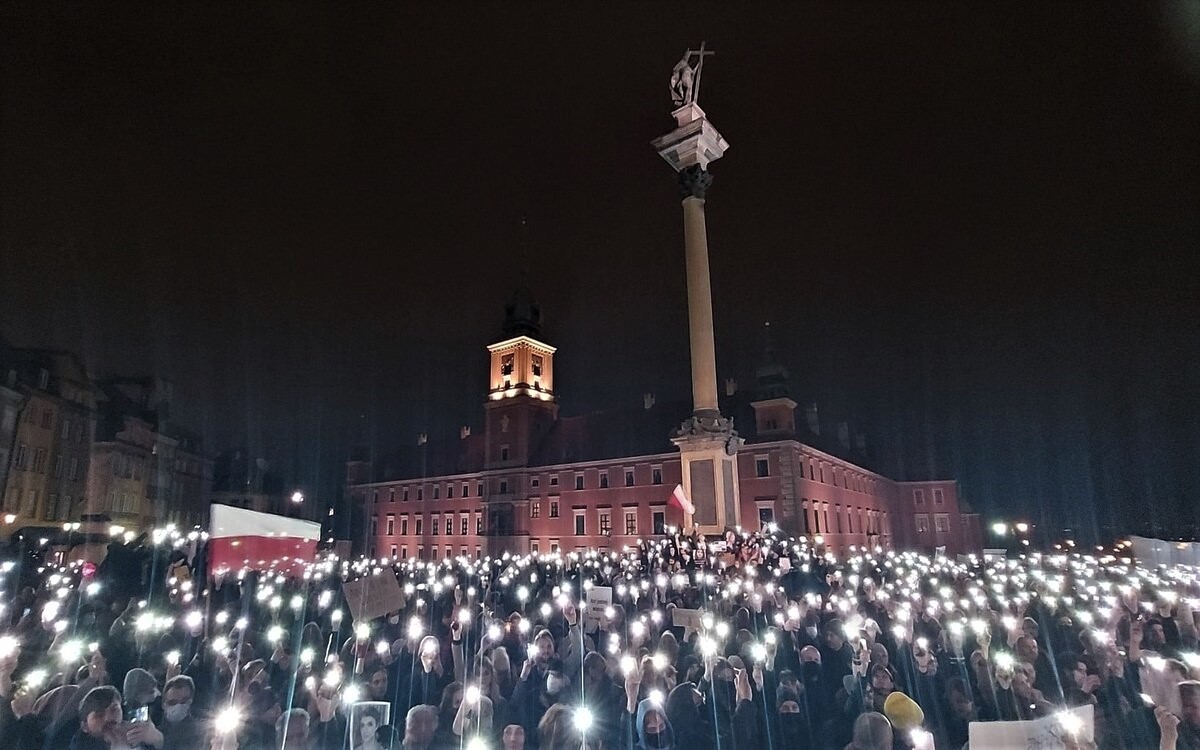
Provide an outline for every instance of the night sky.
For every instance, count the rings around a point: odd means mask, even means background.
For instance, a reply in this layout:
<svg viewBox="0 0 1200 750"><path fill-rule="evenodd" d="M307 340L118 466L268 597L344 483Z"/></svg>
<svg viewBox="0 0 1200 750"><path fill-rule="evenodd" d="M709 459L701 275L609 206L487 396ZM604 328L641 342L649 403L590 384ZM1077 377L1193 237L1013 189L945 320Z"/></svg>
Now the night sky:
<svg viewBox="0 0 1200 750"><path fill-rule="evenodd" d="M957 478L976 509L1092 533L1151 521L1171 530L1200 519L1200 36L1200 3L894 6L600 5L343 6L81 5L0 9L0 333L14 343L78 350L96 375L156 373L175 381L178 414L218 449L245 444L300 483L336 494L346 451L364 441L379 450L482 422L487 344L499 338L502 309L528 257L528 280L543 307L564 414L639 404L645 391L665 400L689 395L681 217L673 174L648 143L672 128L667 80L684 48L704 40L718 53L706 63L700 103L731 144L707 200L720 378L750 386L769 319L796 400L848 418L865 433L879 469L896 478Z"/></svg>

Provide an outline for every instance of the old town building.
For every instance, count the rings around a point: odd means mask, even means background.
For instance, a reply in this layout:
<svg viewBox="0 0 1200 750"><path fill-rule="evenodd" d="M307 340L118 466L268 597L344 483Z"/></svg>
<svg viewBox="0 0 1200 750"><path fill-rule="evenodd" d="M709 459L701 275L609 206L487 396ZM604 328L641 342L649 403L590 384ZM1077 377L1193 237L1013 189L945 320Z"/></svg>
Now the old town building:
<svg viewBox="0 0 1200 750"><path fill-rule="evenodd" d="M205 456L199 437L175 423L171 415L173 388L167 380L150 377L113 377L99 382L103 395L88 481L89 514L105 515L115 524L135 530L170 523L188 527L207 522L208 490L212 481L212 461Z"/></svg>
<svg viewBox="0 0 1200 750"><path fill-rule="evenodd" d="M487 347L491 362L481 432L464 426L457 437L433 441L424 436L402 451L370 460L358 455L347 464L347 494L367 523L357 542L372 555L437 559L463 554L621 548L684 523L682 511L668 501L681 479L681 461L667 437L689 411L687 404L660 404L648 393L634 410L561 416L555 394L554 347L541 340L541 309L524 289L507 304L503 339ZM807 535L834 549L862 546L941 548L951 554L980 547L980 520L961 502L955 480L898 482L862 467L844 423L823 429L815 406L806 407L798 419L798 404L790 398L787 370L773 359L769 344L752 390L726 387L720 411L733 415L745 441L736 454L740 527L757 530L773 523L789 533Z"/></svg>
<svg viewBox="0 0 1200 750"><path fill-rule="evenodd" d="M6 538L22 532L39 533L61 528L62 522L79 517L85 497L98 394L81 361L72 354L56 350L16 348L0 342L0 377L3 381L3 392L0 396L0 458L6 466L0 476L3 483L3 524L0 528L0 537Z"/></svg>

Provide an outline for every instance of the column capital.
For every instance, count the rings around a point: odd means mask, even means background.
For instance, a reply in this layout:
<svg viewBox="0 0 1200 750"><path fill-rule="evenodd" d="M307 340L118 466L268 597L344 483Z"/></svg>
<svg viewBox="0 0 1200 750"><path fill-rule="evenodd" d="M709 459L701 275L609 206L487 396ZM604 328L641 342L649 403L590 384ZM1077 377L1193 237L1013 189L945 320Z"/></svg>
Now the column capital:
<svg viewBox="0 0 1200 750"><path fill-rule="evenodd" d="M694 197L704 200L708 189L712 183L712 175L700 165L693 165L680 170L677 174L681 195L683 199Z"/></svg>

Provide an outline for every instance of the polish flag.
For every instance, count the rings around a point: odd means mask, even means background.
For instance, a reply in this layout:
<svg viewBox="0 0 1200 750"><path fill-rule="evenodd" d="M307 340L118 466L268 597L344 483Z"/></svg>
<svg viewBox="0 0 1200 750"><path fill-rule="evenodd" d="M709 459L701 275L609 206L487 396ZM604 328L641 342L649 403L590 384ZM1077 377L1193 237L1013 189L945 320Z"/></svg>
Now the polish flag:
<svg viewBox="0 0 1200 750"><path fill-rule="evenodd" d="M682 509L687 515L694 515L695 511L695 507L687 497L681 484L678 484L674 490L669 500L669 504L674 505Z"/></svg>
<svg viewBox="0 0 1200 750"><path fill-rule="evenodd" d="M298 575L303 572L304 566L314 560L321 529L318 523L214 503L210 508L209 569L212 574L246 569L264 571L271 570Z"/></svg>

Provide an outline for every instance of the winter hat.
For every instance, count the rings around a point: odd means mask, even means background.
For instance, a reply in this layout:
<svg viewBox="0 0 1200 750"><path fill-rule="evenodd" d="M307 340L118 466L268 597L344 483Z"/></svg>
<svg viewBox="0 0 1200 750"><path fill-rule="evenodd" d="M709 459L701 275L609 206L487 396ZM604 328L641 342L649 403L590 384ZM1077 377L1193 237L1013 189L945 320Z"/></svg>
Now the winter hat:
<svg viewBox="0 0 1200 750"><path fill-rule="evenodd" d="M127 704L134 706L144 706L152 702L159 694L156 678L146 670L141 668L133 668L125 676L122 693Z"/></svg>
<svg viewBox="0 0 1200 750"><path fill-rule="evenodd" d="M884 713L896 729L903 731L908 731L920 727L924 720L924 715L920 706L904 693L896 691L888 695L884 703Z"/></svg>

